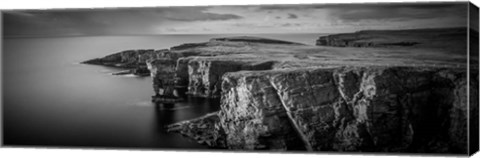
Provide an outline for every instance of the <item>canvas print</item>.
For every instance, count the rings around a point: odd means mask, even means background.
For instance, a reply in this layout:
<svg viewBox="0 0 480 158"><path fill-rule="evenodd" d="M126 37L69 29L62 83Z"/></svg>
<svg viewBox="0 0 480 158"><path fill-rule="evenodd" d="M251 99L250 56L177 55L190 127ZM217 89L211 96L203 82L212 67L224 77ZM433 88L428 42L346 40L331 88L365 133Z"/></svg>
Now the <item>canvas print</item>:
<svg viewBox="0 0 480 158"><path fill-rule="evenodd" d="M419 2L415 3L380 3L269 5L208 6L26 10L2 10L2 85L3 146L16 147L45 147L220 151L328 153L342 153L468 155L478 151L478 84L479 36L478 7L468 2Z"/></svg>

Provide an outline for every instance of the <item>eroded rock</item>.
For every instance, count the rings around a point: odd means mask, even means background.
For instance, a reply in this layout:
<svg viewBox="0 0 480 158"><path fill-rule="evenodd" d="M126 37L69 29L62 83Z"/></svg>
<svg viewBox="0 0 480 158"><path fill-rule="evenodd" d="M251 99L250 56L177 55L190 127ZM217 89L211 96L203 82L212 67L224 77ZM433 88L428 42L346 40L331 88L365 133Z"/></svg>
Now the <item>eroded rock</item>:
<svg viewBox="0 0 480 158"><path fill-rule="evenodd" d="M224 59L220 58L200 57L196 57L192 58L179 60L178 64L177 73L181 78L188 77L188 93L195 96L207 97L211 97L215 98L220 96L221 88L221 79L224 74L228 72L232 72L244 70L265 70L272 69L274 62L268 61L258 61L254 59ZM188 75L185 75L185 67L188 67ZM184 83L186 79L180 79L181 82ZM183 65L188 63L188 66Z"/></svg>
<svg viewBox="0 0 480 158"><path fill-rule="evenodd" d="M219 119L218 112L213 112L199 118L181 122L177 123L167 126L167 132L177 132L182 134L195 140L200 144L204 144L214 148L226 148L225 140L226 136L223 130L219 126Z"/></svg>
<svg viewBox="0 0 480 158"><path fill-rule="evenodd" d="M226 73L223 78L222 90L221 109L219 113L219 125L226 134L226 147L233 149L267 149L294 150L300 146L304 149L315 151L358 151L460 153L466 153L466 108L465 71L457 69L423 68L405 67L325 67L323 68L306 68L279 70L255 71L245 71Z"/></svg>

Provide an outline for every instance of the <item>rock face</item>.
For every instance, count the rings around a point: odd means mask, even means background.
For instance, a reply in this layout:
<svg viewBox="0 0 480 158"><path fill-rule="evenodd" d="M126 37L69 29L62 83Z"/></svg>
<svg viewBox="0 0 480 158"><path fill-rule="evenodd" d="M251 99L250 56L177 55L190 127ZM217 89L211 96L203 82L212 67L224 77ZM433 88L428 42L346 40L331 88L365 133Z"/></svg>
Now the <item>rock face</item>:
<svg viewBox="0 0 480 158"><path fill-rule="evenodd" d="M266 149L295 150L299 145L303 148L312 151L354 151L448 153L465 153L467 149L467 126L466 79L466 71L451 69L399 67L332 67L330 68L306 68L279 70L257 71L245 71L226 73L223 78L222 88L221 109L218 114L219 120L218 124L226 135L226 147L233 149Z"/></svg>
<svg viewBox="0 0 480 158"><path fill-rule="evenodd" d="M174 124L168 126L168 132L178 132L188 137L192 138L200 144L204 144L216 148L226 148L225 139L225 134L221 128L218 123L219 119L217 112L207 114L204 116L199 118L178 123Z"/></svg>
<svg viewBox="0 0 480 158"><path fill-rule="evenodd" d="M154 91L158 93L160 83L166 80L175 78L176 89L188 89L188 94L199 97L219 97L221 81L220 80L222 75L227 72L231 72L243 70L263 70L272 69L273 62L262 59L248 58L210 58L235 52L244 53L243 51L249 50L250 45L263 44L297 45L301 44L291 42L253 37L244 36L240 37L220 38L211 39L209 42L201 43L188 43L173 47L154 57L150 57L147 61L148 68L151 72L154 83ZM176 71L173 74L171 67Z"/></svg>
<svg viewBox="0 0 480 158"><path fill-rule="evenodd" d="M167 67L175 66L176 71L175 78L177 79L176 83L177 88L182 88L187 87L188 94L199 97L204 97L215 98L220 96L221 87L221 78L224 73L245 70L265 70L272 69L275 62L266 60L263 58L242 57L244 58L231 58L227 57L223 58L218 58L218 56L234 54L251 53L250 47L260 44L277 45L287 45L300 46L301 44L292 42L254 37L244 36L239 37L217 38L212 39L208 42L202 43L188 43L172 47L168 53L166 53L169 57L157 59L162 61L156 63L165 63L165 59L168 60L175 61L176 63L169 62L171 65ZM149 69L153 72L163 69L164 65L150 64ZM152 73L155 81L160 79ZM154 74L165 73L160 71ZM154 60L149 60L149 62L155 62L155 58Z"/></svg>
<svg viewBox="0 0 480 158"><path fill-rule="evenodd" d="M152 76L153 83L153 87L155 94L155 96L159 96L161 93L160 94L160 89L162 89L162 95L164 95L173 96L175 81L175 61L167 58L168 59L155 59L147 62L147 66L151 73L150 76Z"/></svg>
<svg viewBox="0 0 480 158"><path fill-rule="evenodd" d="M254 59L240 60L222 59L203 57L196 57L188 59L188 75L179 75L183 77L188 76L188 93L195 96L210 97L219 97L221 89L221 79L224 74L228 72L232 72L244 70L268 70L273 68L274 62L268 61L255 61ZM185 66L179 64L178 68L184 68ZM180 71L185 71L183 70L177 69Z"/></svg>

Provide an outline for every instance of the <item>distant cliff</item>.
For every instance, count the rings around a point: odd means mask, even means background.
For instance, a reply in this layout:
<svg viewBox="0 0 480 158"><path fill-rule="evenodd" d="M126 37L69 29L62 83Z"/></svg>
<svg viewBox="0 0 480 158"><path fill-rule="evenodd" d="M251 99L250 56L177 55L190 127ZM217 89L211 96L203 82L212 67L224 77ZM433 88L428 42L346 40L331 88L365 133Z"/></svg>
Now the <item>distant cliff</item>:
<svg viewBox="0 0 480 158"><path fill-rule="evenodd" d="M169 50L157 50L150 49L146 50L128 50L113 54L100 58L93 59L82 62L82 63L87 64L103 65L108 66L123 68L135 68L139 66L146 66L146 60L151 59L158 58L165 55L164 54Z"/></svg>
<svg viewBox="0 0 480 158"><path fill-rule="evenodd" d="M147 75L150 73L147 67L146 62L147 60L158 59L166 56L166 53L168 53L168 50L157 50L149 49L147 50L128 50L113 54L100 58L93 59L82 62L84 64L102 65L121 68L130 69L130 70L114 73L119 75L126 74Z"/></svg>
<svg viewBox="0 0 480 158"><path fill-rule="evenodd" d="M467 27L461 27L459 28L450 28L428 29L393 30L368 30L351 33L333 34L334 35L322 36L316 40L316 45L321 46L351 47L418 47L450 49L451 48L459 48L466 50Z"/></svg>

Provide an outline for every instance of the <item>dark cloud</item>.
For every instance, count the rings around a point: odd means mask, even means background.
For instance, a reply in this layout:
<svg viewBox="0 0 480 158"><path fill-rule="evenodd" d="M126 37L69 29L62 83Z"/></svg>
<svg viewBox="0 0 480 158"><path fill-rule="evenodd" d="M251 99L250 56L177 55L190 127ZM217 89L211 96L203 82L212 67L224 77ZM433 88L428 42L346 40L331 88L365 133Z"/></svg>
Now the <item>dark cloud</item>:
<svg viewBox="0 0 480 158"><path fill-rule="evenodd" d="M299 17L297 15L290 13L288 15L288 19L296 19Z"/></svg>
<svg viewBox="0 0 480 158"><path fill-rule="evenodd" d="M207 7L174 7L170 8L157 8L127 9L93 9L71 10L49 10L11 11L3 12L4 35L9 36L40 36L45 35L49 36L62 35L91 35L114 34L151 34L154 28L158 27L162 24L169 21L187 22L198 21L217 21L235 19L240 19L240 16L232 14L220 14L207 12Z"/></svg>

